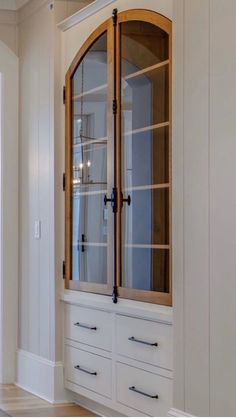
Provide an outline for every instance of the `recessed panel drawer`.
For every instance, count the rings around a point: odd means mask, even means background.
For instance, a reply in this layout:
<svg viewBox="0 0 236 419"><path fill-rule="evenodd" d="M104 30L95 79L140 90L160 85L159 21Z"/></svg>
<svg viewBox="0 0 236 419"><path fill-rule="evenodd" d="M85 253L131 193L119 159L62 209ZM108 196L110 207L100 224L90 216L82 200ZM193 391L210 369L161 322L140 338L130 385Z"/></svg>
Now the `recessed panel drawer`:
<svg viewBox="0 0 236 419"><path fill-rule="evenodd" d="M171 406L172 380L146 371L117 362L117 401L129 407L137 410L147 415L155 417L166 416Z"/></svg>
<svg viewBox="0 0 236 419"><path fill-rule="evenodd" d="M66 380L70 381L78 385L102 395L106 397L111 397L112 380L111 371L112 371L111 360L88 352L83 351L73 347L66 345L65 350L65 374Z"/></svg>
<svg viewBox="0 0 236 419"><path fill-rule="evenodd" d="M116 331L116 342L117 352L122 355L144 362L164 368L172 370L172 326L160 323L118 315L116 317L117 326Z"/></svg>
<svg viewBox="0 0 236 419"><path fill-rule="evenodd" d="M112 350L112 319L111 314L106 312L67 304L65 307L65 337L82 343L110 351Z"/></svg>

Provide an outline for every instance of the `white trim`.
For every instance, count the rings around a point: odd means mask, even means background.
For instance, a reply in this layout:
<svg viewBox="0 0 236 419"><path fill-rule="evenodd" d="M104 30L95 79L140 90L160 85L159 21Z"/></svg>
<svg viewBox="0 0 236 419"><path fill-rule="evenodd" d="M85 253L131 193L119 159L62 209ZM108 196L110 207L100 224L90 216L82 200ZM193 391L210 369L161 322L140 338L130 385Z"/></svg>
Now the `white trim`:
<svg viewBox="0 0 236 419"><path fill-rule="evenodd" d="M53 404L62 403L67 403L70 399L64 387L64 370L62 362L53 362L44 358L23 350L18 350L16 354L17 362L16 381L16 385L33 394Z"/></svg>
<svg viewBox="0 0 236 419"><path fill-rule="evenodd" d="M96 415L102 417L118 417L120 416L120 412L118 412L106 406L88 398L78 394L74 393L72 393L74 397L73 398L73 402L82 407L90 411Z"/></svg>
<svg viewBox="0 0 236 419"><path fill-rule="evenodd" d="M98 12L107 6L115 2L117 0L97 0L92 3L77 12L68 18L67 18L58 24L59 30L60 28L63 32L69 29L82 21Z"/></svg>
<svg viewBox="0 0 236 419"><path fill-rule="evenodd" d="M186 412L173 408L171 408L168 413L168 417L191 417L194 416Z"/></svg>
<svg viewBox="0 0 236 419"><path fill-rule="evenodd" d="M118 314L131 316L153 321L156 321L170 325L172 325L173 321L173 308L171 307L141 302L132 300L124 299L119 299L118 303L114 305L112 301L110 296L99 295L99 299L96 294L88 293L77 291L64 290L61 295L61 300L65 303L67 303L95 309L106 310L104 311L114 312Z"/></svg>

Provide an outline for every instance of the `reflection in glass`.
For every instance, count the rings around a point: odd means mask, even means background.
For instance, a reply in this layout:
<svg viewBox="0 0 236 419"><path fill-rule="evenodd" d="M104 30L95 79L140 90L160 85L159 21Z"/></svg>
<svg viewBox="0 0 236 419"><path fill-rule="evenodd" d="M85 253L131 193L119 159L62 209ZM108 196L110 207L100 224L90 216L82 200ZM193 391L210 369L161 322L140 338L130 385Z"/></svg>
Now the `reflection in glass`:
<svg viewBox="0 0 236 419"><path fill-rule="evenodd" d="M107 190L107 36L105 32L92 46L81 61L75 73L72 81L73 101L73 137L72 150L73 166L72 179L73 185L72 208L73 228L72 235L73 239L72 248L72 279L84 282L91 282L103 284L107 282L107 210L104 206L103 198Z"/></svg>

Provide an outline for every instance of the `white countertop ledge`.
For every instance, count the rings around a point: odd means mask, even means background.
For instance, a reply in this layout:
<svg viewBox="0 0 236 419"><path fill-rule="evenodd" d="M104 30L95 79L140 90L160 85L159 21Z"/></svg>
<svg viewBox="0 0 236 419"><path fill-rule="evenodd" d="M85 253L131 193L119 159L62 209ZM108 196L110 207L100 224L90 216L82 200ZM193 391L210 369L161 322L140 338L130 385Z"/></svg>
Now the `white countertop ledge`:
<svg viewBox="0 0 236 419"><path fill-rule="evenodd" d="M82 306L89 308L107 311L110 312L122 315L126 315L130 316L159 322L172 325L173 321L173 308L171 307L125 299L119 299L117 304L113 304L111 296L107 296L77 291L64 290L61 295L61 300L65 303Z"/></svg>
<svg viewBox="0 0 236 419"><path fill-rule="evenodd" d="M117 0L95 0L95 1L87 6L86 6L71 16L67 18L58 24L58 28L62 30L63 32L67 30L89 17L93 15L107 6L115 2Z"/></svg>

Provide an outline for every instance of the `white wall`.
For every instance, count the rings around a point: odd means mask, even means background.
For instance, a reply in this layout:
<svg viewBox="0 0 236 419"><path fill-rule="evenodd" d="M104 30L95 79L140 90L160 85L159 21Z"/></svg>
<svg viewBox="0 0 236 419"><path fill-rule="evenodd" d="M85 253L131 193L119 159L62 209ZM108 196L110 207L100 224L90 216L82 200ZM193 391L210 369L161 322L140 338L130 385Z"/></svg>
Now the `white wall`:
<svg viewBox="0 0 236 419"><path fill-rule="evenodd" d="M18 58L4 43L0 42L0 243L0 353L0 383L10 383L14 381L15 375L15 353L17 346L17 336L18 330L17 326L18 310L18 97L18 75L19 69L18 62Z"/></svg>
<svg viewBox="0 0 236 419"><path fill-rule="evenodd" d="M17 18L17 12L8 10L0 10L0 40L6 44L17 56L18 54L18 39Z"/></svg>
<svg viewBox="0 0 236 419"><path fill-rule="evenodd" d="M64 147L64 140L60 141L61 137L61 123L60 109L63 108L61 78L60 32L56 24L72 10L65 6L65 1L32 0L19 11L19 29L20 89L20 185L19 202L20 206L19 269L19 331L16 380L19 385L51 401L64 401L62 353L62 324L60 294L62 284L62 262L64 255L60 241L62 235L64 219L59 216L62 210L63 202L62 180L63 164L61 151ZM34 236L34 224L38 219L41 223L41 237L38 241ZM55 200L61 199L60 204L55 206ZM76 9L80 7L79 1Z"/></svg>
<svg viewBox="0 0 236 419"><path fill-rule="evenodd" d="M198 416L235 416L236 412L234 397L236 371L235 354L235 328L236 308L234 296L236 290L235 237L236 228L235 213L236 202L234 195L236 172L235 158L236 150L236 96L234 91L236 68L236 30L234 20L236 5L235 0L177 0L175 4L174 19L175 34L174 43L176 63L176 69L174 89L174 179L176 199L175 228L174 302L175 314L175 374L174 407Z"/></svg>
<svg viewBox="0 0 236 419"><path fill-rule="evenodd" d="M64 140L61 135L61 123L60 110L63 109L62 98L60 48L61 50L60 33L56 23L81 7L81 2L58 0L54 2L47 0L32 0L19 11L19 47L20 69L20 248L20 297L19 320L19 349L52 361L62 360L62 351L60 305L57 289L59 295L62 270L63 251L55 260L55 256L61 236L63 221L57 214L61 211L63 203L62 181L63 163L61 152L64 147ZM34 239L34 223L37 219L41 221L41 240ZM53 200L61 198L60 205L55 208ZM55 222L57 227L55 231Z"/></svg>

